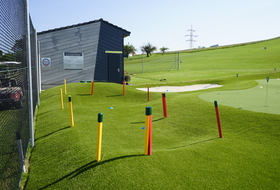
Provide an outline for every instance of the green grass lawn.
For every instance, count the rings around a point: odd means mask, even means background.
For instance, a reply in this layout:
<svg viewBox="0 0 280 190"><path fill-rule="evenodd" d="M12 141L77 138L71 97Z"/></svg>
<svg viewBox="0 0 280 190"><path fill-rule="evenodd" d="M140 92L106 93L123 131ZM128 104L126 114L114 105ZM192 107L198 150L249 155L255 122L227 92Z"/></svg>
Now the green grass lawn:
<svg viewBox="0 0 280 190"><path fill-rule="evenodd" d="M243 90L238 90L238 81L237 86L235 90L227 91L218 91L201 94L199 97L204 100L212 102L213 100L217 100L220 104L238 108L238 109L242 109L265 113L280 114L280 100L279 102L280 94L280 80L274 79L270 79L268 83L265 78L257 81L258 85L252 88Z"/></svg>
<svg viewBox="0 0 280 190"><path fill-rule="evenodd" d="M218 138L218 132L213 101L199 98L206 93L214 93L218 91L236 90L236 73L240 74L238 90L253 88L259 84L255 81L263 79L267 76L274 77L273 68L279 68L280 60L275 47L279 39L238 47L191 53L185 53L185 60L189 60L189 65L182 66L182 70L161 70L144 73L139 72L133 75L131 83L136 84L126 86L127 94L122 96L122 86L118 84L106 83L95 83L95 90L94 95L89 95L91 85L87 83L78 83L68 84L67 89L68 94L64 96L65 109L60 109L59 96L59 86L42 92L41 97L41 102L36 119L35 147L32 149L28 179L25 189L150 189L278 189L280 185L280 179L279 126L280 118L278 114L272 114L255 112L219 104L219 108L223 132L223 138ZM224 86L217 89L209 89L191 92L167 93L168 117L164 119L161 102L161 93L151 93L151 101L147 102L147 93L135 89L141 87L164 85L185 85L198 83L218 83ZM144 156L144 132L142 128L145 124L145 109L148 105L153 107L153 154L149 156ZM104 116L103 125L102 159L99 163L95 161L95 155L97 131L97 114L102 112ZM274 51L267 58L254 58L253 54L248 58L245 51L255 51L257 56L259 52L264 51L263 46L268 46L267 50ZM72 95L75 126L69 127L70 123L67 96ZM126 63L126 70L141 67L133 59ZM243 63L237 64L238 56L244 56ZM167 81L162 83L158 79L166 77ZM261 59L267 63L257 63ZM152 55L152 57L158 57L163 55Z"/></svg>

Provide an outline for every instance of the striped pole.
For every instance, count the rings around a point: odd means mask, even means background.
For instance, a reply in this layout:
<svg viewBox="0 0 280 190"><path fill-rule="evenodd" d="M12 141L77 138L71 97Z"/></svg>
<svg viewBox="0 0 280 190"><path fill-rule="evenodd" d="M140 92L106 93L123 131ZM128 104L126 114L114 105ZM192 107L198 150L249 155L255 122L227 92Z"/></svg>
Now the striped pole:
<svg viewBox="0 0 280 190"><path fill-rule="evenodd" d="M91 88L90 95L93 95L94 93L94 81L92 81L91 84Z"/></svg>
<svg viewBox="0 0 280 190"><path fill-rule="evenodd" d="M222 131L220 119L218 107L218 105L217 101L214 101L215 108L216 112L216 116L218 127L219 134L219 138L222 138Z"/></svg>
<svg viewBox="0 0 280 190"><path fill-rule="evenodd" d="M64 79L64 94L67 94L66 83L66 79Z"/></svg>
<svg viewBox="0 0 280 190"><path fill-rule="evenodd" d="M145 130L144 147L144 155L152 155L152 108L153 107L149 106L147 107L146 108L146 113L145 122L146 126Z"/></svg>
<svg viewBox="0 0 280 190"><path fill-rule="evenodd" d="M103 115L104 114L100 113L98 115L98 124L97 139L96 155L96 161L100 161L101 159L101 152L102 136L102 131L103 119Z"/></svg>
<svg viewBox="0 0 280 190"><path fill-rule="evenodd" d="M60 97L61 109L65 109L64 108L63 95L62 90L60 87Z"/></svg>
<svg viewBox="0 0 280 190"><path fill-rule="evenodd" d="M162 93L162 97L163 111L164 117L168 117L167 111L166 98L166 94L164 93Z"/></svg>
<svg viewBox="0 0 280 190"><path fill-rule="evenodd" d="M69 104L70 118L70 126L73 127L74 127L74 120L73 113L72 100L70 94L68 97Z"/></svg>

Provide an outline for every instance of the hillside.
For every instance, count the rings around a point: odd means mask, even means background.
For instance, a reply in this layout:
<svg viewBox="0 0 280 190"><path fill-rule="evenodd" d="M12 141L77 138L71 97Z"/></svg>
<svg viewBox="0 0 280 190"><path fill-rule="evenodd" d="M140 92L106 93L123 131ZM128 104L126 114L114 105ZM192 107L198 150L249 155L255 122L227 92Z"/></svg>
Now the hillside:
<svg viewBox="0 0 280 190"><path fill-rule="evenodd" d="M131 85L125 85L127 95L123 95L123 86L119 84L96 82L93 95L89 95L91 83L77 83L67 84L67 94L63 94L64 109L60 108L59 91L64 86L58 86L42 92L41 101L36 119L35 147L31 151L30 165L29 172L26 176L25 190L42 189L126 189L130 190L139 189L194 189L198 190L211 189L278 189L280 185L280 167L279 138L280 134L279 125L280 119L279 115L245 110L244 105L234 104L239 101L234 95L238 93L236 73L238 73L238 89L241 95L245 94L248 99L256 100L263 95L256 88L257 80L264 80L268 76L273 80L274 88L270 88L270 92L274 89L278 89L280 64L279 47L280 38L272 40L229 48L220 48L202 51L180 53L180 71L177 66L170 69L179 54L154 54L149 58L144 58L144 73L142 73L142 56L135 56L125 61L125 68L132 76ZM158 92L150 93L150 101L147 101L147 92L141 91L135 88L164 85L187 85L196 83L219 83L224 87L187 92L174 92L166 93L167 97L168 117L163 117L162 106L162 94ZM145 109L148 105L152 107L152 145L152 155L144 156L144 150ZM104 117L102 137L102 152L101 161L96 161L97 127L97 117L98 113L103 113ZM230 99L226 97L220 100L232 103L228 105L219 104L219 109L223 133L223 138L219 138L216 119L215 110L213 103L220 94L226 96L231 93ZM75 126L69 127L69 107L68 98L70 94L72 98ZM274 93L275 98L279 96L279 90ZM252 93L248 92L253 87Z"/></svg>
<svg viewBox="0 0 280 190"><path fill-rule="evenodd" d="M276 72L280 72L280 58L279 51L280 38L276 38L269 40L229 46L182 51L178 55L178 52L169 52L163 55L159 53L153 54L149 57L138 55L125 59L125 70L131 74L132 74L131 84L136 84L163 83L159 80L166 79L164 83L173 83L185 81L187 82L200 80L225 78L237 75L243 76L275 72L276 67ZM180 58L180 69L178 63Z"/></svg>

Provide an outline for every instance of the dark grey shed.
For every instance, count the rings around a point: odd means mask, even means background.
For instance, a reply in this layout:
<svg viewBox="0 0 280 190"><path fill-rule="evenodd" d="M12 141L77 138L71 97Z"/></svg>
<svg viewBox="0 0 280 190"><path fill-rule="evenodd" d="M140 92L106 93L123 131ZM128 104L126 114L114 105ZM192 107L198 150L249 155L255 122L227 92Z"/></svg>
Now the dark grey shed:
<svg viewBox="0 0 280 190"><path fill-rule="evenodd" d="M63 84L63 79L66 79L68 83L83 81L100 81L107 82L122 83L124 75L123 48L124 46L124 37L129 36L130 32L106 21L102 19L92 21L74 25L41 32L38 33L38 40L40 43L40 55L41 59L46 58L51 62L46 68L42 61L42 71L41 78L42 88L47 88L50 86ZM65 61L64 56L68 55L83 55L83 63L78 68L70 69L65 67Z"/></svg>

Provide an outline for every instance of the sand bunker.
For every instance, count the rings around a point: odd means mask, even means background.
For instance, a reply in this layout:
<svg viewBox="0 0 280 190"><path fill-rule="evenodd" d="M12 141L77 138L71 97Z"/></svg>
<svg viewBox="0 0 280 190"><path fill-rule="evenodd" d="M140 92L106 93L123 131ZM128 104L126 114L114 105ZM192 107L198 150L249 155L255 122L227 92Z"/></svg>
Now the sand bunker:
<svg viewBox="0 0 280 190"><path fill-rule="evenodd" d="M223 85L213 84L196 84L198 85L182 86L168 86L150 87L149 90L151 92L179 92L194 91L206 89L211 88L215 88L220 87ZM147 91L147 88L137 88L138 90Z"/></svg>

